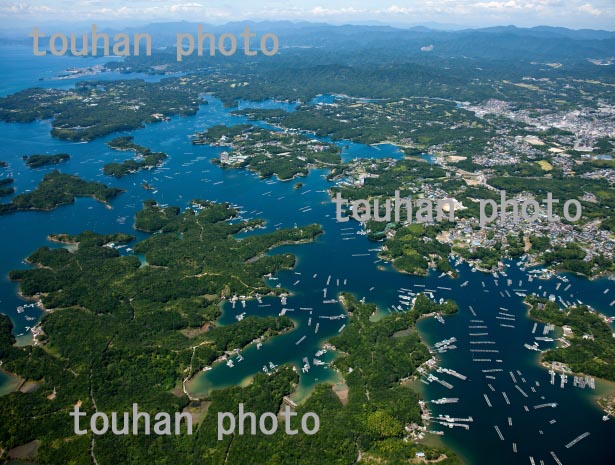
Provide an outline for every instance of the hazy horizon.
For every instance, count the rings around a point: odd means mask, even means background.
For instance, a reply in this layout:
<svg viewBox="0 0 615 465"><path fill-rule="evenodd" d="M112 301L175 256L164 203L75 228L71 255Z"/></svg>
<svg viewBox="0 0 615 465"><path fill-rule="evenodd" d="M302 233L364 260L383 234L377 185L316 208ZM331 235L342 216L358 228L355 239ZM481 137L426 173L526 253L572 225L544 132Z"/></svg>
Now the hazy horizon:
<svg viewBox="0 0 615 465"><path fill-rule="evenodd" d="M274 21L287 20L338 25L342 24L387 25L398 27L407 27L419 25L442 29L458 29L513 25L524 28L539 26L564 27L572 29L590 29L615 30L615 6L611 0L505 0L499 1L437 0L395 0L385 3L374 0L357 1L341 0L301 0L257 2L250 0L214 3L201 0L134 0L128 3L118 0L43 0L39 1L7 1L0 5L0 30L19 30L36 25L82 24L95 23L103 25L132 26L162 22L187 21L214 24L223 24L235 21Z"/></svg>
<svg viewBox="0 0 615 465"><path fill-rule="evenodd" d="M562 28L573 31L600 31L608 33L615 33L615 28L553 26L546 24L538 24L534 26L523 26L511 23L493 24L487 24L479 26L432 22L427 21L410 24L399 24L374 21L338 22L281 19L277 20L257 19L248 19L248 18L219 23L184 19L179 20L167 19L133 21L107 20L75 21L34 22L30 24L9 25L0 23L0 38L12 40L31 39L33 27L38 27L39 33L46 37L55 32L64 32L89 33L93 24L97 25L99 31L112 30L118 31L131 29L150 28L159 25L178 24L185 23L189 25L200 24L218 29L233 24L251 23L255 25L262 24L288 23L306 26L310 25L328 27L356 26L361 27L389 27L400 30L416 28L424 28L428 30L444 32L455 32L487 29L500 27L504 28L509 27L525 30L530 30L534 28Z"/></svg>

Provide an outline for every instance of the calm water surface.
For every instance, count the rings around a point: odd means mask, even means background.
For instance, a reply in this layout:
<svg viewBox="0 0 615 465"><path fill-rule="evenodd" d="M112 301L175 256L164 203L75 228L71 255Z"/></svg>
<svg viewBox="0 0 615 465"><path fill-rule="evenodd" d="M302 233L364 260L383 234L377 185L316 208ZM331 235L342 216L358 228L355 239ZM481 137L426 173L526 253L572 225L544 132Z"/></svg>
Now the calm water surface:
<svg viewBox="0 0 615 465"><path fill-rule="evenodd" d="M505 278L474 272L464 264L456 265L460 276L454 280L433 274L423 278L399 274L376 258L379 244L368 241L356 222L336 223L334 205L329 201L324 170L314 170L303 180L304 188L296 190L293 182L264 181L251 172L220 169L209 161L220 154L221 148L191 144L189 135L217 124L245 124L246 118L234 116L211 96L196 115L148 126L130 133L137 143L169 154L169 159L158 170L141 172L119 180L102 175L102 164L129 158L131 153L113 151L105 144L118 133L85 144L51 139L49 121L20 124L0 123L1 159L11 165L0 173L1 177L14 177L17 194L32 189L51 168L28 169L21 158L24 154L68 152L72 159L56 168L127 190L112 202L112 210L91 199L80 199L73 205L61 207L51 212L24 212L0 217L0 311L11 316L20 345L30 342L29 330L41 317L39 309L27 306L20 314L17 309L27 303L17 296L18 286L7 279L9 270L28 266L22 260L42 245L56 246L45 240L50 233L75 233L89 229L101 233L124 232L136 235L138 241L148 236L133 229L134 215L148 199L185 208L194 197L239 204L249 218L266 218L266 231L318 222L326 231L314 243L276 248L270 253L293 252L298 258L297 266L268 281L271 286L281 285L293 292L284 307L278 297L247 301L245 306L225 304L219 324L233 323L238 315L276 315L284 308L297 325L293 331L268 341L259 349L249 346L232 368L221 362L189 383L192 393L203 394L220 387L246 382L265 367L291 362L301 369L305 357L312 365L308 373L303 373L295 399L302 400L318 382L339 380L328 366L313 366L315 354L347 321L327 318L345 314L339 303L323 304L325 287L328 300L345 290L378 304L384 314L400 303L401 288L417 292L431 288L435 299L454 298L460 305L460 314L445 319L444 325L431 318L421 321L418 329L429 344L455 336L457 349L440 355L443 365L468 377L465 381L445 374L436 375L454 386L451 390L437 383L421 386L425 398L456 397L459 403L431 406L433 413L473 419L469 430L432 424L431 430L445 430L444 442L473 464L506 464L529 463L529 457L555 464L551 451L564 463L615 464L614 420L604 422L592 399L596 392L573 387L571 377L563 389L550 383L549 373L537 364L538 354L523 347L542 334L543 325L537 325L535 335L521 298L513 289L544 295L555 294L570 302L578 299L611 316L614 292L604 294L614 283L607 280L590 281L569 276L566 284L559 279L528 281L528 274L509 262ZM27 47L0 47L0 58L8 65L0 70L0 96L33 86L68 88L76 81L52 79L68 67L90 66L106 61L102 59L32 57ZM375 147L341 141L344 161L359 157L403 157L397 147L386 145ZM240 102L241 107L283 108L292 111L295 105L269 101L260 103ZM0 393L12 390L13 379L0 371ZM570 449L564 446L585 431L591 434ZM115 79L128 77L106 73L91 78ZM329 363L336 355L329 352L319 359ZM152 185L156 192L141 189L142 181ZM554 401L558 407L534 408ZM540 342L541 349L554 343ZM480 339L494 344L476 344ZM487 348L498 352L476 352ZM598 382L598 390L609 387ZM486 405L485 393L493 406ZM494 427L499 426L503 441ZM487 336L470 336L480 332Z"/></svg>

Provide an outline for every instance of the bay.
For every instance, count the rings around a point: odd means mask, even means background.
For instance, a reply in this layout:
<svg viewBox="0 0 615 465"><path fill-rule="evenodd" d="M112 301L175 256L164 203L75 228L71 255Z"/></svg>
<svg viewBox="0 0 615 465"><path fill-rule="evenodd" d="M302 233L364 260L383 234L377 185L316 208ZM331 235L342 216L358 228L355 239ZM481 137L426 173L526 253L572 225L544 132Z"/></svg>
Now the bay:
<svg viewBox="0 0 615 465"><path fill-rule="evenodd" d="M279 284L293 292L284 306L277 297L246 301L246 305L225 303L219 324L231 324L238 315L277 315L284 307L297 326L293 331L270 340L259 349L252 345L241 353L243 361L237 361L232 369L222 362L193 379L188 386L193 394L203 394L221 387L248 382L255 373L274 366L292 362L300 372L306 356L311 366L308 373L303 373L294 400L303 400L318 382L337 382L341 377L325 366L314 366L313 359L326 340L340 331L347 319L327 319L345 314L339 303L322 303L344 290L378 304L383 315L399 304L400 289L433 290L434 298L454 298L461 310L442 324L433 319L422 320L418 327L427 344L456 336L458 349L440 355L442 365L469 376L465 381L442 374L436 374L455 386L450 390L438 384L421 385L426 400L458 396L459 404L429 405L434 414L474 418L469 430L432 425L431 429L446 429L443 440L472 464L502 464L529 463L529 456L553 464L551 450L565 463L579 463L588 456L594 464L612 464L615 450L610 439L615 431L614 420L603 422L592 397L612 386L599 382L597 392L573 387L571 377L563 389L549 383L549 372L537 364L537 354L524 348L523 343L533 342L532 327L521 297L513 293L520 280L526 293L554 294L570 301L579 299L611 317L614 313L604 289L613 288L613 282L605 279L591 281L566 275L570 288L566 293L555 288L562 278L528 281L528 273L511 262L496 286L493 276L473 271L466 265L458 263L459 277L454 280L434 274L422 278L401 274L377 259L377 244L366 239L358 222L336 223L335 210L326 191L330 186L324 170L312 170L298 191L292 182L266 181L247 171L221 169L210 162L221 153L221 148L191 144L190 135L217 124L233 125L249 122L243 117L235 116L216 99L207 95L207 102L194 117L178 117L131 132L136 143L170 155L161 168L116 179L102 175L102 164L131 157L129 153L113 151L104 144L119 133L84 144L51 139L49 121L20 124L0 123L0 135L4 144L1 158L10 164L4 175L14 177L17 194L32 189L52 167L30 170L22 161L23 154L68 152L72 160L56 167L60 170L127 190L107 207L88 198L50 212L24 212L0 217L0 311L12 317L19 344L30 343L29 330L42 315L36 306L17 311L27 303L18 296L18 285L7 280L9 270L28 266L22 260L40 246L58 247L47 241L48 234L64 232L73 234L88 229L101 233L124 232L136 235L138 240L148 236L133 230L134 216L144 200L153 199L160 203L186 207L193 198L230 202L241 206L247 217L267 219L264 232L316 222L326 231L314 243L280 247L270 253L290 252L298 256L295 269L281 272L268 282L273 286ZM0 71L2 96L30 86L70 87L75 81L52 79L68 67L97 64L99 59L61 58L37 59L11 48L0 52L4 60L14 57L12 65ZM498 352L491 362L476 362L469 330L473 320L482 320ZM342 141L344 160L361 157L403 156L395 146L370 146ZM259 103L241 102L241 107L282 108L292 112L295 105L267 100ZM586 430L591 435L569 449L564 446ZM498 319L505 307L515 328L500 326L511 321ZM319 359L328 363L336 356L331 350ZM488 379L482 369L502 369L492 374L496 379ZM556 402L558 407L534 409L535 405ZM8 389L8 377L0 375L0 388ZM140 186L144 181L156 189L148 192ZM484 393L492 400L493 408L486 405ZM494 427L499 426L505 440L500 439ZM511 405L506 404L502 391L506 393ZM524 397L515 384L529 396ZM510 296L499 294L508 289ZM508 278L515 286L506 286Z"/></svg>

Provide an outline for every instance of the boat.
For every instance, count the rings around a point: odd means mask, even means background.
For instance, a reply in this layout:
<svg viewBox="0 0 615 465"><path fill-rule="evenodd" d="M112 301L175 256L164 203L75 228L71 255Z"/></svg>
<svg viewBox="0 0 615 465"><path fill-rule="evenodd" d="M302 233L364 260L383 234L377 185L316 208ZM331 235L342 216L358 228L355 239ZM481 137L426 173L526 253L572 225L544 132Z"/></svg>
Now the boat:
<svg viewBox="0 0 615 465"><path fill-rule="evenodd" d="M456 403L460 400L457 398L448 398L444 397L446 398L435 399L437 400L432 400L432 403L440 405L440 404L455 403Z"/></svg>

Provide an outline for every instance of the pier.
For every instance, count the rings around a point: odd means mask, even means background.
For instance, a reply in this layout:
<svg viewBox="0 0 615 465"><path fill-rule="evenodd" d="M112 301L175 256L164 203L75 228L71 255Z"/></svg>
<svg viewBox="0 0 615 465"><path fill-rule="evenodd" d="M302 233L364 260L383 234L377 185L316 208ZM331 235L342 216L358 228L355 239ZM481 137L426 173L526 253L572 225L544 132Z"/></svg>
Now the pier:
<svg viewBox="0 0 615 465"><path fill-rule="evenodd" d="M439 398L441 399L432 400L431 402L438 405L452 403L457 403L459 400L459 398Z"/></svg>
<svg viewBox="0 0 615 465"><path fill-rule="evenodd" d="M561 380L560 384L560 388L562 388L563 389L565 384L567 383L567 375L566 375L563 373L561 373L560 376Z"/></svg>
<svg viewBox="0 0 615 465"><path fill-rule="evenodd" d="M438 367L436 371L440 373L445 373L458 378L462 380L466 380L467 376L461 374L454 370L446 368L440 367Z"/></svg>

